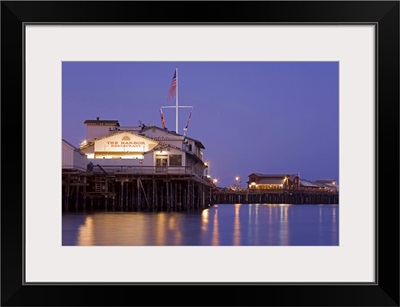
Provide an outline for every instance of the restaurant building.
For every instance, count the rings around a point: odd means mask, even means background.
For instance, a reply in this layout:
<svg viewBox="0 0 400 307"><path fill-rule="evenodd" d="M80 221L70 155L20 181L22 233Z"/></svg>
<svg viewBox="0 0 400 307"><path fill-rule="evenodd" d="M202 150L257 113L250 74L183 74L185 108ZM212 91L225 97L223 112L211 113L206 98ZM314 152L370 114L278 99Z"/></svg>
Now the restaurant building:
<svg viewBox="0 0 400 307"><path fill-rule="evenodd" d="M334 192L338 192L338 187L336 181L332 179L324 179L312 181L307 179L300 178L300 174L273 174L253 173L248 176L249 177L248 184L248 188L252 189L265 190L328 190Z"/></svg>
<svg viewBox="0 0 400 307"><path fill-rule="evenodd" d="M85 155L86 159L86 164L91 164L112 171L124 169L139 170L143 173L176 173L193 174L202 178L207 165L203 161L203 155L204 145L198 140L155 126L132 126L122 127L117 120L102 120L98 116L96 120L87 120L83 123L86 125L86 138L80 145L79 149L65 141L63 147L67 146L76 154ZM70 164L71 168L74 162L71 160L67 163L64 159L68 156L64 154L64 148L63 151L63 165ZM82 158L76 167L82 168Z"/></svg>
<svg viewBox="0 0 400 307"><path fill-rule="evenodd" d="M206 208L212 201L212 193L215 186L204 174L207 166L203 161L203 155L204 145L198 140L155 126L121 126L117 120L102 120L98 116L96 120L85 120L86 130L86 139L80 144L78 148L64 140L62 141L63 203L66 211L72 205L76 207L85 207L88 201L90 206L104 208L108 206L117 206L138 209L147 209L156 210L160 209L177 210L201 208Z"/></svg>

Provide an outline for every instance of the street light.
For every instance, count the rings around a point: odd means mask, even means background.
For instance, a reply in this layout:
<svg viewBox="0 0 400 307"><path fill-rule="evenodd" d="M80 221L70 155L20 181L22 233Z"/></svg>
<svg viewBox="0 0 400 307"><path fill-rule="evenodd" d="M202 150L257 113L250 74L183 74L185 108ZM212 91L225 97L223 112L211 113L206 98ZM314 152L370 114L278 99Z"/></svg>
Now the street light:
<svg viewBox="0 0 400 307"><path fill-rule="evenodd" d="M238 183L238 186L241 187L241 178L238 176L236 176L235 179Z"/></svg>

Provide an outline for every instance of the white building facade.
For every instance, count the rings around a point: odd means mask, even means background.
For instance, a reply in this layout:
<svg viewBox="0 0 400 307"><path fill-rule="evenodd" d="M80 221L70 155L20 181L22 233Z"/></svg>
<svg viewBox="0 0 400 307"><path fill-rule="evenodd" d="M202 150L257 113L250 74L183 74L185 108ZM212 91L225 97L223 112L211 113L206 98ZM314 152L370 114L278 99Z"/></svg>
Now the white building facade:
<svg viewBox="0 0 400 307"><path fill-rule="evenodd" d="M88 139L81 144L80 151L87 157L87 163L95 167L100 167L105 170L120 171L151 174L150 173L160 174L164 173L173 174L193 174L203 178L204 171L207 166L203 161L203 153L204 145L199 141L156 126L121 127L117 121L113 120L101 120L98 118L95 120L86 120L87 132Z"/></svg>

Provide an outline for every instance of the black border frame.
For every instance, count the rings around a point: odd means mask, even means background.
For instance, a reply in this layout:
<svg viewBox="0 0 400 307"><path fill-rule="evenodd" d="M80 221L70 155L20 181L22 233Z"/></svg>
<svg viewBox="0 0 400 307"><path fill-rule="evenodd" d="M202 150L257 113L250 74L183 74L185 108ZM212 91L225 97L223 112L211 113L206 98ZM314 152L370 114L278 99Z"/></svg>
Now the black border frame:
<svg viewBox="0 0 400 307"><path fill-rule="evenodd" d="M210 1L9 1L1 1L1 145L21 149L1 152L1 306L216 306L399 306L399 1ZM365 284L266 284L258 283L242 284L238 283L226 284L213 283L161 284L25 284L23 275L24 181L24 54L24 24L29 23L129 23L202 24L206 23L223 24L253 23L268 24L273 23L296 24L376 24L377 79L376 104L376 170L377 282ZM384 179L385 184L379 184L380 178Z"/></svg>

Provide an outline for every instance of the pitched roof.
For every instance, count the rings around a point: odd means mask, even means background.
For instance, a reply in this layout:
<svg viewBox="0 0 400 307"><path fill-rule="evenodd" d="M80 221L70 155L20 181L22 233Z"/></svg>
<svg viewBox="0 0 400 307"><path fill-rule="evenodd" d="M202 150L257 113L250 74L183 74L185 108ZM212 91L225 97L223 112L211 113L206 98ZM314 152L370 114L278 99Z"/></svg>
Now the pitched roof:
<svg viewBox="0 0 400 307"><path fill-rule="evenodd" d="M79 149L75 146L70 143L64 139L62 139L63 144L64 143L70 147L71 147L71 149L75 150L73 151L78 151L79 153Z"/></svg>
<svg viewBox="0 0 400 307"><path fill-rule="evenodd" d="M171 131L157 126L147 126L140 131L146 131L154 128L167 133L173 136L178 136L183 137L190 140L194 141L200 148L205 149L205 148L201 141L191 138L181 134L176 133L175 131ZM155 137L154 139L156 139Z"/></svg>
<svg viewBox="0 0 400 307"><path fill-rule="evenodd" d="M332 179L319 179L315 181L319 183L332 184L334 182L336 182L336 180Z"/></svg>
<svg viewBox="0 0 400 307"><path fill-rule="evenodd" d="M117 120L101 120L98 118L95 120L86 120L85 119L84 124L86 124L93 125L91 124L100 125L106 125L119 126L119 121Z"/></svg>
<svg viewBox="0 0 400 307"><path fill-rule="evenodd" d="M181 135L173 131L171 131L167 129L166 129L153 125L149 126L146 126L140 130L142 131L146 131L152 129L157 129L170 134L178 136L184 136L182 135Z"/></svg>
<svg viewBox="0 0 400 307"><path fill-rule="evenodd" d="M185 151L180 148L173 145L160 142L158 142L158 143L153 149L149 150L149 152L158 150L166 148L171 148L181 151Z"/></svg>
<svg viewBox="0 0 400 307"><path fill-rule="evenodd" d="M91 146L97 141L111 137L119 134L126 133L132 134L132 135L141 137L142 138L156 142L158 142L153 139L137 133L135 133L131 131L127 131L119 130L121 131L116 131L115 133L104 136L100 138L98 138L85 145L80 148L82 149L87 148Z"/></svg>
<svg viewBox="0 0 400 307"><path fill-rule="evenodd" d="M181 141L184 139L180 138L176 138L167 136L162 136L160 137L151 137L152 139L162 141ZM142 135L144 135L143 133Z"/></svg>
<svg viewBox="0 0 400 307"><path fill-rule="evenodd" d="M280 184L278 185L283 184L283 180L279 178L264 178L260 180L259 179L258 184L276 184L274 185Z"/></svg>
<svg viewBox="0 0 400 307"><path fill-rule="evenodd" d="M300 185L306 187L324 187L324 185L316 182L311 181L304 179L300 179Z"/></svg>
<svg viewBox="0 0 400 307"><path fill-rule="evenodd" d="M251 173L251 174L247 176L251 176L254 175L261 178L281 178L289 176L289 177L296 176L298 175L296 174L283 173L281 174L269 174L255 173Z"/></svg>

